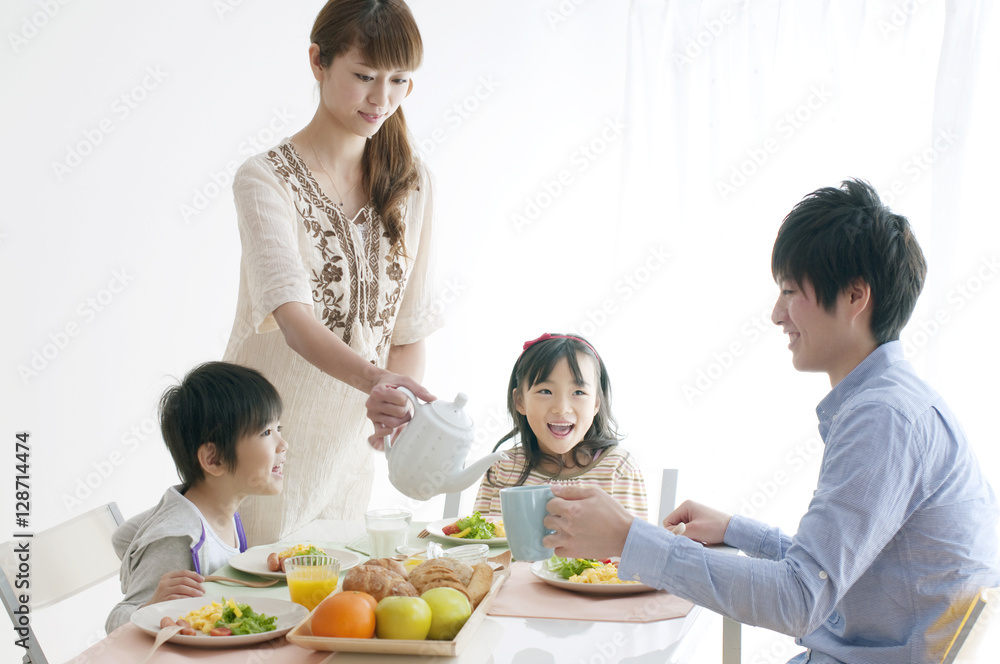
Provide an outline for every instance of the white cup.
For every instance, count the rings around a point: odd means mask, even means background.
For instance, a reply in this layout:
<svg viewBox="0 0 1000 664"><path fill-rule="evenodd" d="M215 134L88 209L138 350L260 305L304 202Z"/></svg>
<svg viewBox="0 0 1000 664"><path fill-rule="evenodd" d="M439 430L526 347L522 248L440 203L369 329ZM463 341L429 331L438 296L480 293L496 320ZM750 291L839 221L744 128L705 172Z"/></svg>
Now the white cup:
<svg viewBox="0 0 1000 664"><path fill-rule="evenodd" d="M365 516L366 526L369 542L369 554L371 558L388 558L394 556L397 548L406 544L412 514L408 510L400 509L378 509L368 511Z"/></svg>

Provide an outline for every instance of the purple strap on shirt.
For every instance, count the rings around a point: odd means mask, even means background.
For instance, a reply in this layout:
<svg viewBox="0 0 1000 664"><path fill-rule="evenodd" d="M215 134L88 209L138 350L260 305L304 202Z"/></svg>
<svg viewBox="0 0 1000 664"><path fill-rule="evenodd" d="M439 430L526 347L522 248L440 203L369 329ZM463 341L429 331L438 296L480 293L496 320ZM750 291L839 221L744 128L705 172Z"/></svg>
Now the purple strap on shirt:
<svg viewBox="0 0 1000 664"><path fill-rule="evenodd" d="M239 549L241 553L246 551L248 547L246 538L239 513L237 511L234 515L239 545Z"/></svg>
<svg viewBox="0 0 1000 664"><path fill-rule="evenodd" d="M202 522L201 536L199 540L191 550L192 559L195 573L201 574L201 572L198 554L205 541L206 536L204 525ZM240 552L245 552L248 548L246 536L243 527L241 519L238 513L235 513L234 516Z"/></svg>
<svg viewBox="0 0 1000 664"><path fill-rule="evenodd" d="M195 573L201 574L200 564L198 557L198 553L203 545L206 537L205 533L204 524L201 525L201 536L199 540L191 550L192 559Z"/></svg>

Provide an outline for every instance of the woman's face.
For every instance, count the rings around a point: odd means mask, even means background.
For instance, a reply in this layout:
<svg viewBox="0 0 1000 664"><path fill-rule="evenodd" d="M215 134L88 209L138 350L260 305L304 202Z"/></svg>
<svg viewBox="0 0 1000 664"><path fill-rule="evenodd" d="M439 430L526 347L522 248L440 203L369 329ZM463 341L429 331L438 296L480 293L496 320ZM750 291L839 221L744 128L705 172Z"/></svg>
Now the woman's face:
<svg viewBox="0 0 1000 664"><path fill-rule="evenodd" d="M353 134L369 138L376 133L388 117L394 113L408 93L411 85L410 72L378 70L366 62L356 47L336 56L326 69L319 66L319 48L314 43L309 50L314 74L321 87L321 107L331 121Z"/></svg>

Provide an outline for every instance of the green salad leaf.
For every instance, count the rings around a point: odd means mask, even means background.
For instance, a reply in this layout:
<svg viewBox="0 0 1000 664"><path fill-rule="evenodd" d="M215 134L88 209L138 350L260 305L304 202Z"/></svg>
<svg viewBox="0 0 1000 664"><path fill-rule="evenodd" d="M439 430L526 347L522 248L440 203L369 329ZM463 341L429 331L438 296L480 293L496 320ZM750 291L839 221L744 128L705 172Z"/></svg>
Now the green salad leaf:
<svg viewBox="0 0 1000 664"><path fill-rule="evenodd" d="M584 570L590 568L598 567L602 564L596 560L585 559L565 558L554 556L547 563L548 569L568 580L571 576L580 574Z"/></svg>
<svg viewBox="0 0 1000 664"><path fill-rule="evenodd" d="M254 634L276 630L277 616L268 616L254 612L248 604L236 603L241 615L237 616L237 611L231 606L226 606L220 619L216 622L215 627L228 627L234 636Z"/></svg>
<svg viewBox="0 0 1000 664"><path fill-rule="evenodd" d="M467 539L490 539L494 537L495 529L495 525L482 517L479 511L475 511L471 516L460 519L456 524L460 532L468 528L471 528L470 532L463 537Z"/></svg>

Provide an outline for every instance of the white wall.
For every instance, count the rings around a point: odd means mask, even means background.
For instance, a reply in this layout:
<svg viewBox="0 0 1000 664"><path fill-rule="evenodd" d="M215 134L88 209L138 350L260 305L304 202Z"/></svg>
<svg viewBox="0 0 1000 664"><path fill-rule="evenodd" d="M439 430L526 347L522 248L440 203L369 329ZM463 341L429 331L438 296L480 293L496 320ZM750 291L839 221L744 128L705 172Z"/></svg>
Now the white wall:
<svg viewBox="0 0 1000 664"><path fill-rule="evenodd" d="M321 2L187 1L156 5L115 0L99 3L16 0L5 3L0 20L8 44L0 48L4 213L0 219L0 259L4 304L3 435L31 431L31 529L41 529L114 499L127 517L152 504L177 477L157 431L155 405L162 390L198 362L221 358L234 314L240 252L229 175L247 156L298 130L313 114L317 97L306 59L309 29ZM810 497L820 453L803 447L802 463L790 460L816 432L812 408L829 388L822 377L794 373L781 336L765 319L775 291L766 270L772 235L736 248L760 253L760 274L730 274L715 247L685 247L666 227L659 237L617 237L628 3L604 2L412 0L427 52L405 107L413 133L436 176L440 262L449 326L429 339L426 385L443 398L466 391L484 451L507 429L502 417L506 379L523 341L544 331L573 330L587 334L607 361L616 389L615 410L648 474L655 503L659 468L681 467L681 493L734 511L757 496L757 515L792 529ZM961 369L943 374L942 390L962 419L996 485L1000 481L991 410L997 389L977 378L998 375L996 355L981 357L995 337L1000 288L987 278L952 324L929 340L927 348L961 348ZM696 405L683 398L681 388L697 376L686 368L709 368L730 341L749 341L743 325L763 324L745 353ZM658 346L657 331L665 326L706 327L684 349ZM12 454L0 474L0 518L13 520ZM661 246L676 255L704 254L705 276L655 258ZM756 282L751 298L735 299L726 291L733 280ZM371 501L378 507L400 501L383 479ZM995 212L976 209L981 221L962 219L973 234L995 222ZM419 508L417 518L432 519L440 515L440 500ZM995 233L980 246L984 261L997 254ZM767 205L781 216L796 200L770 200ZM777 471L789 479L766 496ZM693 304L676 293L700 291Z"/></svg>

